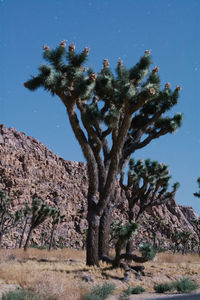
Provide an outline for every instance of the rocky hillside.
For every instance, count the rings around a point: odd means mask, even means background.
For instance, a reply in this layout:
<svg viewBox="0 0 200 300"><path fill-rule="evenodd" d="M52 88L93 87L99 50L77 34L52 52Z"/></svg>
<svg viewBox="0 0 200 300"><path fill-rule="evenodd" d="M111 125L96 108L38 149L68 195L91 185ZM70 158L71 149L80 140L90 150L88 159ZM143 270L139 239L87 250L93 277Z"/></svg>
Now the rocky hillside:
<svg viewBox="0 0 200 300"><path fill-rule="evenodd" d="M50 202L62 209L66 216L66 222L60 225L56 233L56 242L63 241L66 246L79 248L83 246L84 232L87 225L86 218L87 208L87 204L86 200L88 180L87 175L87 166L82 162L76 162L66 161L53 153L43 144L36 139L25 135L25 133L19 132L13 128L7 128L3 125L0 125L0 189L6 189L9 195L14 200L14 205L13 209L18 208L26 201L31 202L32 195L36 195L45 201ZM185 228L194 231L190 220L197 216L192 207L184 207L180 206L172 199L168 204L152 209L146 214L146 218L150 220L147 222L147 229L143 230L142 236L150 237L151 227L156 225L151 222L152 219L160 219L164 220L170 230L178 227ZM12 238L4 237L4 246L10 247L14 245L20 233L20 228L12 233ZM124 201L119 200L119 206L114 213L115 218L122 218L122 212L126 206ZM33 242L40 243L40 236L36 230L33 238ZM49 232L49 224L45 223L42 230ZM158 233L158 236L168 235L165 227L165 231Z"/></svg>

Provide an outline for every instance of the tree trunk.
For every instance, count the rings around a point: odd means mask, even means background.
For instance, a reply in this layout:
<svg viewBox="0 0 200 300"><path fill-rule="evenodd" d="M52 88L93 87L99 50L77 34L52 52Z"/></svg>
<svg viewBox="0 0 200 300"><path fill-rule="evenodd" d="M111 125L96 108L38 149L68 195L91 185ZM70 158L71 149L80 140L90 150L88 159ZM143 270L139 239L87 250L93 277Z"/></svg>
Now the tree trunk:
<svg viewBox="0 0 200 300"><path fill-rule="evenodd" d="M116 255L115 253L115 258L113 262L113 267L116 268L120 266L120 264L121 256L120 258L122 248L125 242L124 240L120 239L119 239L116 244L115 249Z"/></svg>
<svg viewBox="0 0 200 300"><path fill-rule="evenodd" d="M0 248L2 244L3 233L1 232L0 232Z"/></svg>
<svg viewBox="0 0 200 300"><path fill-rule="evenodd" d="M53 237L55 229L56 224L54 224L52 228L51 233L50 241L48 249L50 251L52 247L53 241Z"/></svg>
<svg viewBox="0 0 200 300"><path fill-rule="evenodd" d="M109 254L109 246L110 234L112 218L112 214L113 208L111 204L109 203L104 212L100 220L99 235L99 259L100 259L104 256L108 256Z"/></svg>
<svg viewBox="0 0 200 300"><path fill-rule="evenodd" d="M25 231L27 226L28 219L28 217L25 221L24 227L22 233L19 245L19 248L23 247L22 246L22 244L24 236Z"/></svg>
<svg viewBox="0 0 200 300"><path fill-rule="evenodd" d="M98 246L99 232L100 218L99 214L98 216L94 210L91 210L93 211L88 210L88 214L87 218L88 222L88 228L86 246L86 264L90 266L93 265L99 266Z"/></svg>
<svg viewBox="0 0 200 300"><path fill-rule="evenodd" d="M31 236L33 228L31 227L30 227L26 241L24 247L24 251L26 251L28 247L28 246Z"/></svg>

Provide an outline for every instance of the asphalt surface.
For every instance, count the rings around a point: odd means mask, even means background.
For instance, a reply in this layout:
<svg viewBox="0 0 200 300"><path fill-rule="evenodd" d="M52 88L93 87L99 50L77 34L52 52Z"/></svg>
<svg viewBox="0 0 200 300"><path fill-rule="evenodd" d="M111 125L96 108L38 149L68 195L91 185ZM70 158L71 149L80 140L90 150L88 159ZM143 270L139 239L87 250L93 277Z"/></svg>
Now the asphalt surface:
<svg viewBox="0 0 200 300"><path fill-rule="evenodd" d="M194 294L180 295L171 296L162 298L151 298L146 300L169 300L167 299L172 300L200 300L200 293L196 294L198 293Z"/></svg>

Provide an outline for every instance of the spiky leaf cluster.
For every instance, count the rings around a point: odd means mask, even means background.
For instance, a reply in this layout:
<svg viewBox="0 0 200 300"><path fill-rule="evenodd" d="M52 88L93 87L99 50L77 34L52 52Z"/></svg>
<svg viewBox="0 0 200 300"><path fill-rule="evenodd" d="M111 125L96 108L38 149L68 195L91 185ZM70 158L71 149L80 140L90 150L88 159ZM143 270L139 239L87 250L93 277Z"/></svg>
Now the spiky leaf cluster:
<svg viewBox="0 0 200 300"><path fill-rule="evenodd" d="M199 192L195 192L194 195L196 197L200 198L200 197L200 176L197 180L199 191Z"/></svg>
<svg viewBox="0 0 200 300"><path fill-rule="evenodd" d="M32 202L31 211L32 216L31 217L31 228L35 228L36 227L42 223L48 218L54 216L57 212L56 208L53 207L45 204L41 199L37 198L33 198Z"/></svg>
<svg viewBox="0 0 200 300"><path fill-rule="evenodd" d="M55 209L52 214L52 224L53 226L58 224L64 221L65 215L62 215L60 210L59 209Z"/></svg>
<svg viewBox="0 0 200 300"><path fill-rule="evenodd" d="M119 110L123 111L126 101L132 102L132 110L137 105L142 97L146 99L145 104L133 118L132 126L130 129L130 135L132 135L138 130L147 125L154 118L155 114L159 114L154 127L148 126L148 132L155 136L164 134L164 132L173 132L180 126L182 117L179 113L172 118L162 118L162 114L168 110L177 103L178 97L178 88L173 92L168 88L164 88L164 90L160 90L160 81L157 67L150 71L149 70L152 63L150 52L146 51L137 64L133 68L127 69L120 60L116 69L117 77L112 72L107 59L103 60L103 69L97 74L90 68L87 73L84 65L87 60L89 48L85 48L81 53L76 52L74 44L70 45L68 51L65 48L66 44L62 42L55 50L45 46L43 56L47 63L40 65L38 75L33 77L25 83L25 87L31 90L36 90L40 86L54 94L60 95L65 94L73 98L80 99L84 104L81 110L92 125L99 121L104 121L108 127L115 128L118 124L118 114ZM98 105L91 107L91 101L88 101L95 95L99 100L103 100L104 104L102 110L102 105Z"/></svg>
<svg viewBox="0 0 200 300"><path fill-rule="evenodd" d="M141 243L140 246L139 250L141 253L143 258L148 259L146 260L151 260L155 258L156 254L156 250L151 245L147 243Z"/></svg>
<svg viewBox="0 0 200 300"><path fill-rule="evenodd" d="M137 230L138 226L134 221L129 222L123 225L121 221L116 221L112 223L113 234L113 238L116 239L125 240L123 241L129 240L134 233L136 233L136 228Z"/></svg>
<svg viewBox="0 0 200 300"><path fill-rule="evenodd" d="M121 186L124 190L126 194L127 198L129 202L129 208L132 210L136 203L138 203L140 209L137 217L136 218L140 216L143 211L148 207L162 204L174 197L175 194L180 184L176 182L173 186L172 191L168 193L169 182L171 178L169 170L166 164L159 163L156 161L152 161L148 159L144 161L141 159L137 161L130 159L129 164L128 177L128 181L126 185L123 184L123 174L120 181L121 182Z"/></svg>
<svg viewBox="0 0 200 300"><path fill-rule="evenodd" d="M0 230L1 234L4 234L10 232L20 221L22 217L22 213L21 210L18 210L14 212L12 207L13 203L9 196L8 195L5 190L1 190L0 193Z"/></svg>

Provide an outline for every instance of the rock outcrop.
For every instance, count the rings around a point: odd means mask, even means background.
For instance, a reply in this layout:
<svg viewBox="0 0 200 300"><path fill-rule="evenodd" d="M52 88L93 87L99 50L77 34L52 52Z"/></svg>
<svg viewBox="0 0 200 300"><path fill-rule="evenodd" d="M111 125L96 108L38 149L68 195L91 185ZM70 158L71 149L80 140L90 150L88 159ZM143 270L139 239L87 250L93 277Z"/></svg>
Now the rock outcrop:
<svg viewBox="0 0 200 300"><path fill-rule="evenodd" d="M87 210L87 200L86 202L88 181L86 164L82 162L75 162L67 161L51 152L46 146L33 137L27 136L23 132L19 132L13 128L7 128L3 125L0 125L0 189L6 189L14 204L13 209L21 207L25 201L31 202L33 195L36 195L45 201L59 207L66 214L66 222L60 225L56 233L56 242L62 241L66 246L80 248L83 246L84 232L87 226L86 216ZM191 207L187 207L179 206L173 199L166 204L150 210L146 213L147 218L156 217L166 220L172 230L179 227L188 229L193 233L193 227L190 220L198 216ZM9 247L14 246L21 229L19 229L13 232L11 238L7 235L4 239L4 246ZM124 218L122 212L126 206L123 202L114 213L114 218ZM33 237L33 242L40 243L40 236L37 229ZM43 231L49 233L49 223L46 222L43 226ZM148 229L143 234L148 237Z"/></svg>

